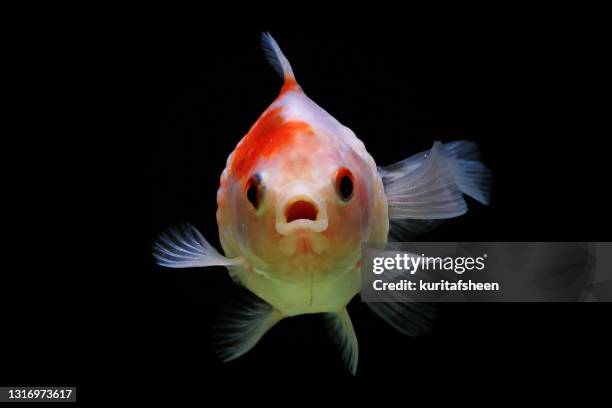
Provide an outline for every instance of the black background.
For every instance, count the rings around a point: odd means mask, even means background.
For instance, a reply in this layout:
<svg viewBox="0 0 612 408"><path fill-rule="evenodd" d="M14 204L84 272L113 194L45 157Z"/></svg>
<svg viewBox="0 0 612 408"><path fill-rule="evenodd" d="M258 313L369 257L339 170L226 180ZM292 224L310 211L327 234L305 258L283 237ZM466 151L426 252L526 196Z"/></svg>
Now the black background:
<svg viewBox="0 0 612 408"><path fill-rule="evenodd" d="M443 29L439 26L370 30L357 28L333 31L262 28L236 33L206 33L197 29L161 34L155 47L153 96L156 131L151 136L151 162L146 181L150 195L150 241L167 226L184 221L191 222L219 249L215 215L218 180L229 153L280 90L281 81L267 64L259 46L260 29L270 29L291 62L298 81L310 97L359 136L379 165L389 164L430 147L434 140L447 141L465 139L476 141L496 180L491 205L486 207L471 200L469 214L449 221L421 240L468 241L606 240L608 233L602 224L605 205L600 201L602 166L595 158L597 136L581 116L584 98L570 66L586 50L570 49L565 38L541 37L517 29L506 31L492 22L489 27ZM381 321L356 299L349 306L360 344L359 377L368 378L382 375L404 376L411 372L434 374L444 369L457 374L471 365L486 371L509 367L533 370L565 367L582 359L585 341L595 353L611 340L604 323L610 310L608 305L572 304L443 304L432 335L414 339L405 338ZM303 316L282 321L246 356L223 366L213 354L208 333L215 314L236 289L223 269L170 270L150 265L159 320L155 333L159 362L193 381L206 374L253 377L303 376L342 378L347 375L317 316Z"/></svg>
<svg viewBox="0 0 612 408"><path fill-rule="evenodd" d="M191 222L218 249L215 191L228 154L281 89L281 80L264 59L259 43L260 31L270 31L284 50L305 93L358 135L379 165L389 164L430 147L434 141L474 140L495 177L492 203L486 207L468 199L470 211L419 239L437 241L609 241L607 127L599 122L605 113L600 97L601 50L590 39L597 35L580 16L558 20L552 13L509 14L506 10L484 18L411 14L394 20L383 18L328 24L293 16L290 22L237 28L207 21L140 17L126 36L102 32L101 49L112 50L105 63L95 47L95 65L105 71L74 82L88 94L111 71L120 72L106 99L95 93L101 116L80 126L72 139L55 126L56 138L41 131L41 145L24 138L38 184L16 182L27 201L26 216L37 228L22 228L12 238L19 246L9 257L18 262L5 277L3 305L11 325L4 336L6 351L1 370L6 384L77 385L87 399L96 399L101 385L139 383L150 389L159 384L192 384L195 388L181 391L197 399L218 384L294 382L313 390L333 389L337 382L395 381L415 387L433 377L460 379L470 369L487 378L516 369L533 382L541 375L570 378L590 366L604 365L610 341L610 304L441 304L432 334L414 339L399 335L356 299L348 306L360 344L358 377L350 378L317 315L282 320L244 358L222 365L213 353L209 337L214 316L237 289L223 268L172 270L155 266L150 255L151 244L162 229L178 222ZM120 105L129 121L105 128ZM121 249L119 241L133 233L143 240ZM157 397L171 397L177 388L155 388ZM85 203L85 189L104 191ZM116 163L129 150L127 170ZM61 60L52 43L48 61ZM84 171L93 162L99 181ZM48 127L38 116L28 121ZM114 186L127 183L127 195ZM49 114L56 102L44 101ZM81 44L69 53L80 57ZM124 209L135 210L125 221Z"/></svg>

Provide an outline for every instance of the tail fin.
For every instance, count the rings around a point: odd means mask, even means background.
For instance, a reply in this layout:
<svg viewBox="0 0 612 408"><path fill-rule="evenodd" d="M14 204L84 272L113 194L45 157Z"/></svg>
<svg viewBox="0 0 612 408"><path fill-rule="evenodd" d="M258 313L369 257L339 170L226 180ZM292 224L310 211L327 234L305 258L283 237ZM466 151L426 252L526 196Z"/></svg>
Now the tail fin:
<svg viewBox="0 0 612 408"><path fill-rule="evenodd" d="M278 73L284 79L285 83L290 82L295 82L295 77L291 65L270 33L263 32L261 37L262 47L267 59L270 64Z"/></svg>

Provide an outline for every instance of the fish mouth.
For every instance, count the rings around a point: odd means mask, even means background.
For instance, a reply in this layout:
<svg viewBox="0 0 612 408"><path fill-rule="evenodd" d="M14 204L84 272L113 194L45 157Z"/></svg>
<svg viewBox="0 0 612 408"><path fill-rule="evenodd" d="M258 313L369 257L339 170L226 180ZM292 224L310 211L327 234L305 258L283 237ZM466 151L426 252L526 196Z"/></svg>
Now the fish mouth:
<svg viewBox="0 0 612 408"><path fill-rule="evenodd" d="M327 229L328 225L327 215L324 206L318 204L315 200L310 197L304 196L298 196L290 199L282 206L283 210L277 214L276 229L282 235L287 235L297 231L322 232Z"/></svg>
<svg viewBox="0 0 612 408"><path fill-rule="evenodd" d="M318 213L318 211L314 204L308 201L300 199L294 202L286 208L285 212L286 222L290 223L297 220L305 220L316 221Z"/></svg>

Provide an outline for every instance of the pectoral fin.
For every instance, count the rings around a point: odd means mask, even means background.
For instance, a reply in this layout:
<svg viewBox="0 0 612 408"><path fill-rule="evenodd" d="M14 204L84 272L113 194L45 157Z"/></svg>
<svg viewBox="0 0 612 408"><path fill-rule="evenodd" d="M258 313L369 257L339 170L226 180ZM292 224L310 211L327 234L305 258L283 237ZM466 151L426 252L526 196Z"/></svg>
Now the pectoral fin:
<svg viewBox="0 0 612 408"><path fill-rule="evenodd" d="M438 225L440 220L459 216L467 212L467 205L463 196L468 195L485 205L489 202L492 179L491 172L480 162L477 146L473 143L465 140L443 144L437 141L430 150L417 154L397 163L379 169L388 203L390 224L390 238L399 241L408 241Z"/></svg>
<svg viewBox="0 0 612 408"><path fill-rule="evenodd" d="M170 228L161 234L155 242L153 246L153 255L159 265L167 267L176 268L202 267L220 265L236 265L243 262L242 258L228 258L220 254L215 248L210 245L202 235L198 232L196 228L189 224L183 224Z"/></svg>

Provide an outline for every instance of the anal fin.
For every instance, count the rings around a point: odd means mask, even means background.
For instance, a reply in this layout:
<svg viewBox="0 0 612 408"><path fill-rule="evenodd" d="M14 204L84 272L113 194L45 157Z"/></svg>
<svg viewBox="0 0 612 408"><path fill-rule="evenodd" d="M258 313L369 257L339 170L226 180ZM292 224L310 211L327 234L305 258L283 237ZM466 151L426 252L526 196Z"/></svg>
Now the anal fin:
<svg viewBox="0 0 612 408"><path fill-rule="evenodd" d="M324 313L324 320L329 333L332 339L338 347L342 355L342 358L348 370L354 375L356 374L358 359L358 344L357 340L350 317L346 308L342 308L339 312L333 313Z"/></svg>

